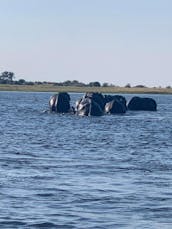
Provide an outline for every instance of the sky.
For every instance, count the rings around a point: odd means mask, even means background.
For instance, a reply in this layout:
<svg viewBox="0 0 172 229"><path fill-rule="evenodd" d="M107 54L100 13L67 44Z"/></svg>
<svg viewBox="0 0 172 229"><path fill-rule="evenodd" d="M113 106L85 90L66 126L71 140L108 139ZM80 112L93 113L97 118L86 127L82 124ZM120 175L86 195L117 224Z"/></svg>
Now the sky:
<svg viewBox="0 0 172 229"><path fill-rule="evenodd" d="M152 87L157 86L172 86L172 0L81 0L0 0L0 72L7 71L11 71L15 73L16 79L24 79L28 81L41 81L62 82L68 80L76 80L86 83L97 81L101 83L105 82L120 86L124 86L129 83L133 86L138 85L144 85Z"/></svg>

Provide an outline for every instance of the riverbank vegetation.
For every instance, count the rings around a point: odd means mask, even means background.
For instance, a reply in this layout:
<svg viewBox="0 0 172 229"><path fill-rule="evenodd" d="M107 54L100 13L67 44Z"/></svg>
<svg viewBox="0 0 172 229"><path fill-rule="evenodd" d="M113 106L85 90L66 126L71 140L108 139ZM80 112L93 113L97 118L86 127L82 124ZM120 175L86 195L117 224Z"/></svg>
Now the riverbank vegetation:
<svg viewBox="0 0 172 229"><path fill-rule="evenodd" d="M172 94L172 87L170 86L165 87L167 88L155 87L149 88L144 85L140 85L132 86L129 83L123 87L116 86L112 84L105 83L101 84L100 82L94 81L96 82L91 82L87 84L80 82L76 80L70 81L70 80L58 83L58 82L45 82L36 81L34 82L30 81L26 81L23 79L15 80L15 76L13 72L7 72L7 71L0 74L0 91L23 91L44 92L76 92L80 93L85 92L90 92L113 93L150 93L155 94L153 93L162 94Z"/></svg>

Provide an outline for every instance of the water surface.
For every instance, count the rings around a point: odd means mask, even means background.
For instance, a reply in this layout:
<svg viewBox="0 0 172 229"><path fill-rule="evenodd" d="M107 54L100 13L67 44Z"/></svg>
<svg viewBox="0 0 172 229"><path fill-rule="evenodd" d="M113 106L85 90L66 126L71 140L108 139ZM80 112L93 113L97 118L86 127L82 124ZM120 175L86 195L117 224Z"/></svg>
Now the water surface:
<svg viewBox="0 0 172 229"><path fill-rule="evenodd" d="M64 115L43 113L48 107L48 100L53 93L0 92L0 228L74 228L78 229L95 228L105 229L122 228L172 228L172 117L172 95L150 95L158 102L158 112L139 112L129 111L124 115L107 115L100 117L78 117L74 115ZM71 94L72 105L82 94ZM127 101L134 95L126 95Z"/></svg>

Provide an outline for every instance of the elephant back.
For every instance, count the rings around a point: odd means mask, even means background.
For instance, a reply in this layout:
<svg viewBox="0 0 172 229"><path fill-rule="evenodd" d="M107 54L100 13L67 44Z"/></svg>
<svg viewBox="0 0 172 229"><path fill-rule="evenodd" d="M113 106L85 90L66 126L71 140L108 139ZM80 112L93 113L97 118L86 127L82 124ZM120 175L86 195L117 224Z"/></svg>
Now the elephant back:
<svg viewBox="0 0 172 229"><path fill-rule="evenodd" d="M156 111L157 109L157 104L155 100L151 98L143 97L138 97L136 96L134 97L129 101L128 106L128 110L136 110L151 111Z"/></svg>
<svg viewBox="0 0 172 229"><path fill-rule="evenodd" d="M126 104L127 102L125 97L120 95L105 95L104 98L105 98L105 102L107 103L113 101L113 100L117 100L121 103L126 107Z"/></svg>

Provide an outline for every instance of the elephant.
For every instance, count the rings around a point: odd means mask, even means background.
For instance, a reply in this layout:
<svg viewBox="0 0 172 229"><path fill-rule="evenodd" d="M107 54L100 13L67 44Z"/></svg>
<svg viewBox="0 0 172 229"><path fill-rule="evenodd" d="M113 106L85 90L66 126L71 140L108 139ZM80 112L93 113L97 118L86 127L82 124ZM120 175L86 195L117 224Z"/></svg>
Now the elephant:
<svg viewBox="0 0 172 229"><path fill-rule="evenodd" d="M128 106L128 110L133 110L140 111L138 110L149 111L157 111L157 104L155 100L151 98L144 97L140 97L134 96L129 102L127 108Z"/></svg>
<svg viewBox="0 0 172 229"><path fill-rule="evenodd" d="M126 113L126 109L127 110L125 105L117 99L115 99L111 101L107 103L106 102L105 108L105 112L109 114L119 114Z"/></svg>
<svg viewBox="0 0 172 229"><path fill-rule="evenodd" d="M68 93L64 92L59 92L59 93L54 95L50 97L49 103L50 111L53 112L62 113L66 113L70 112L70 95Z"/></svg>
<svg viewBox="0 0 172 229"><path fill-rule="evenodd" d="M99 116L104 114L105 113L115 114L125 113L127 109L126 104L126 100L123 96L117 95L111 96L113 95L103 95L100 93L96 92L92 92L90 93L86 93L76 104L76 114L84 116L82 115L88 116L92 115L93 116Z"/></svg>
<svg viewBox="0 0 172 229"><path fill-rule="evenodd" d="M76 110L75 113L80 116L99 116L103 115L103 111L99 105L100 104L96 103L93 99L86 97L88 98L83 98L85 97L81 98L78 102L77 100L76 106Z"/></svg>
<svg viewBox="0 0 172 229"><path fill-rule="evenodd" d="M88 92L82 97L84 98L88 98L92 100L98 104L101 108L103 111L106 103L104 96L100 93L96 92Z"/></svg>
<svg viewBox="0 0 172 229"><path fill-rule="evenodd" d="M127 102L125 97L120 95L106 95L104 96L105 100L106 103L110 102L114 100L117 100L124 105L124 108L125 106L127 110L127 105L126 107Z"/></svg>
<svg viewBox="0 0 172 229"><path fill-rule="evenodd" d="M93 92L85 93L85 94L81 99L76 102L76 108L70 107L70 95L66 92L60 92L50 97L49 104L50 110L51 112L62 113L76 113L76 115L85 116L100 116L106 113L109 114L122 114L126 113L127 109L130 110L135 110L156 111L157 109L157 105L154 99L150 98L148 98L135 96L129 101L128 106L125 97L119 95L101 95L103 94L97 92Z"/></svg>

